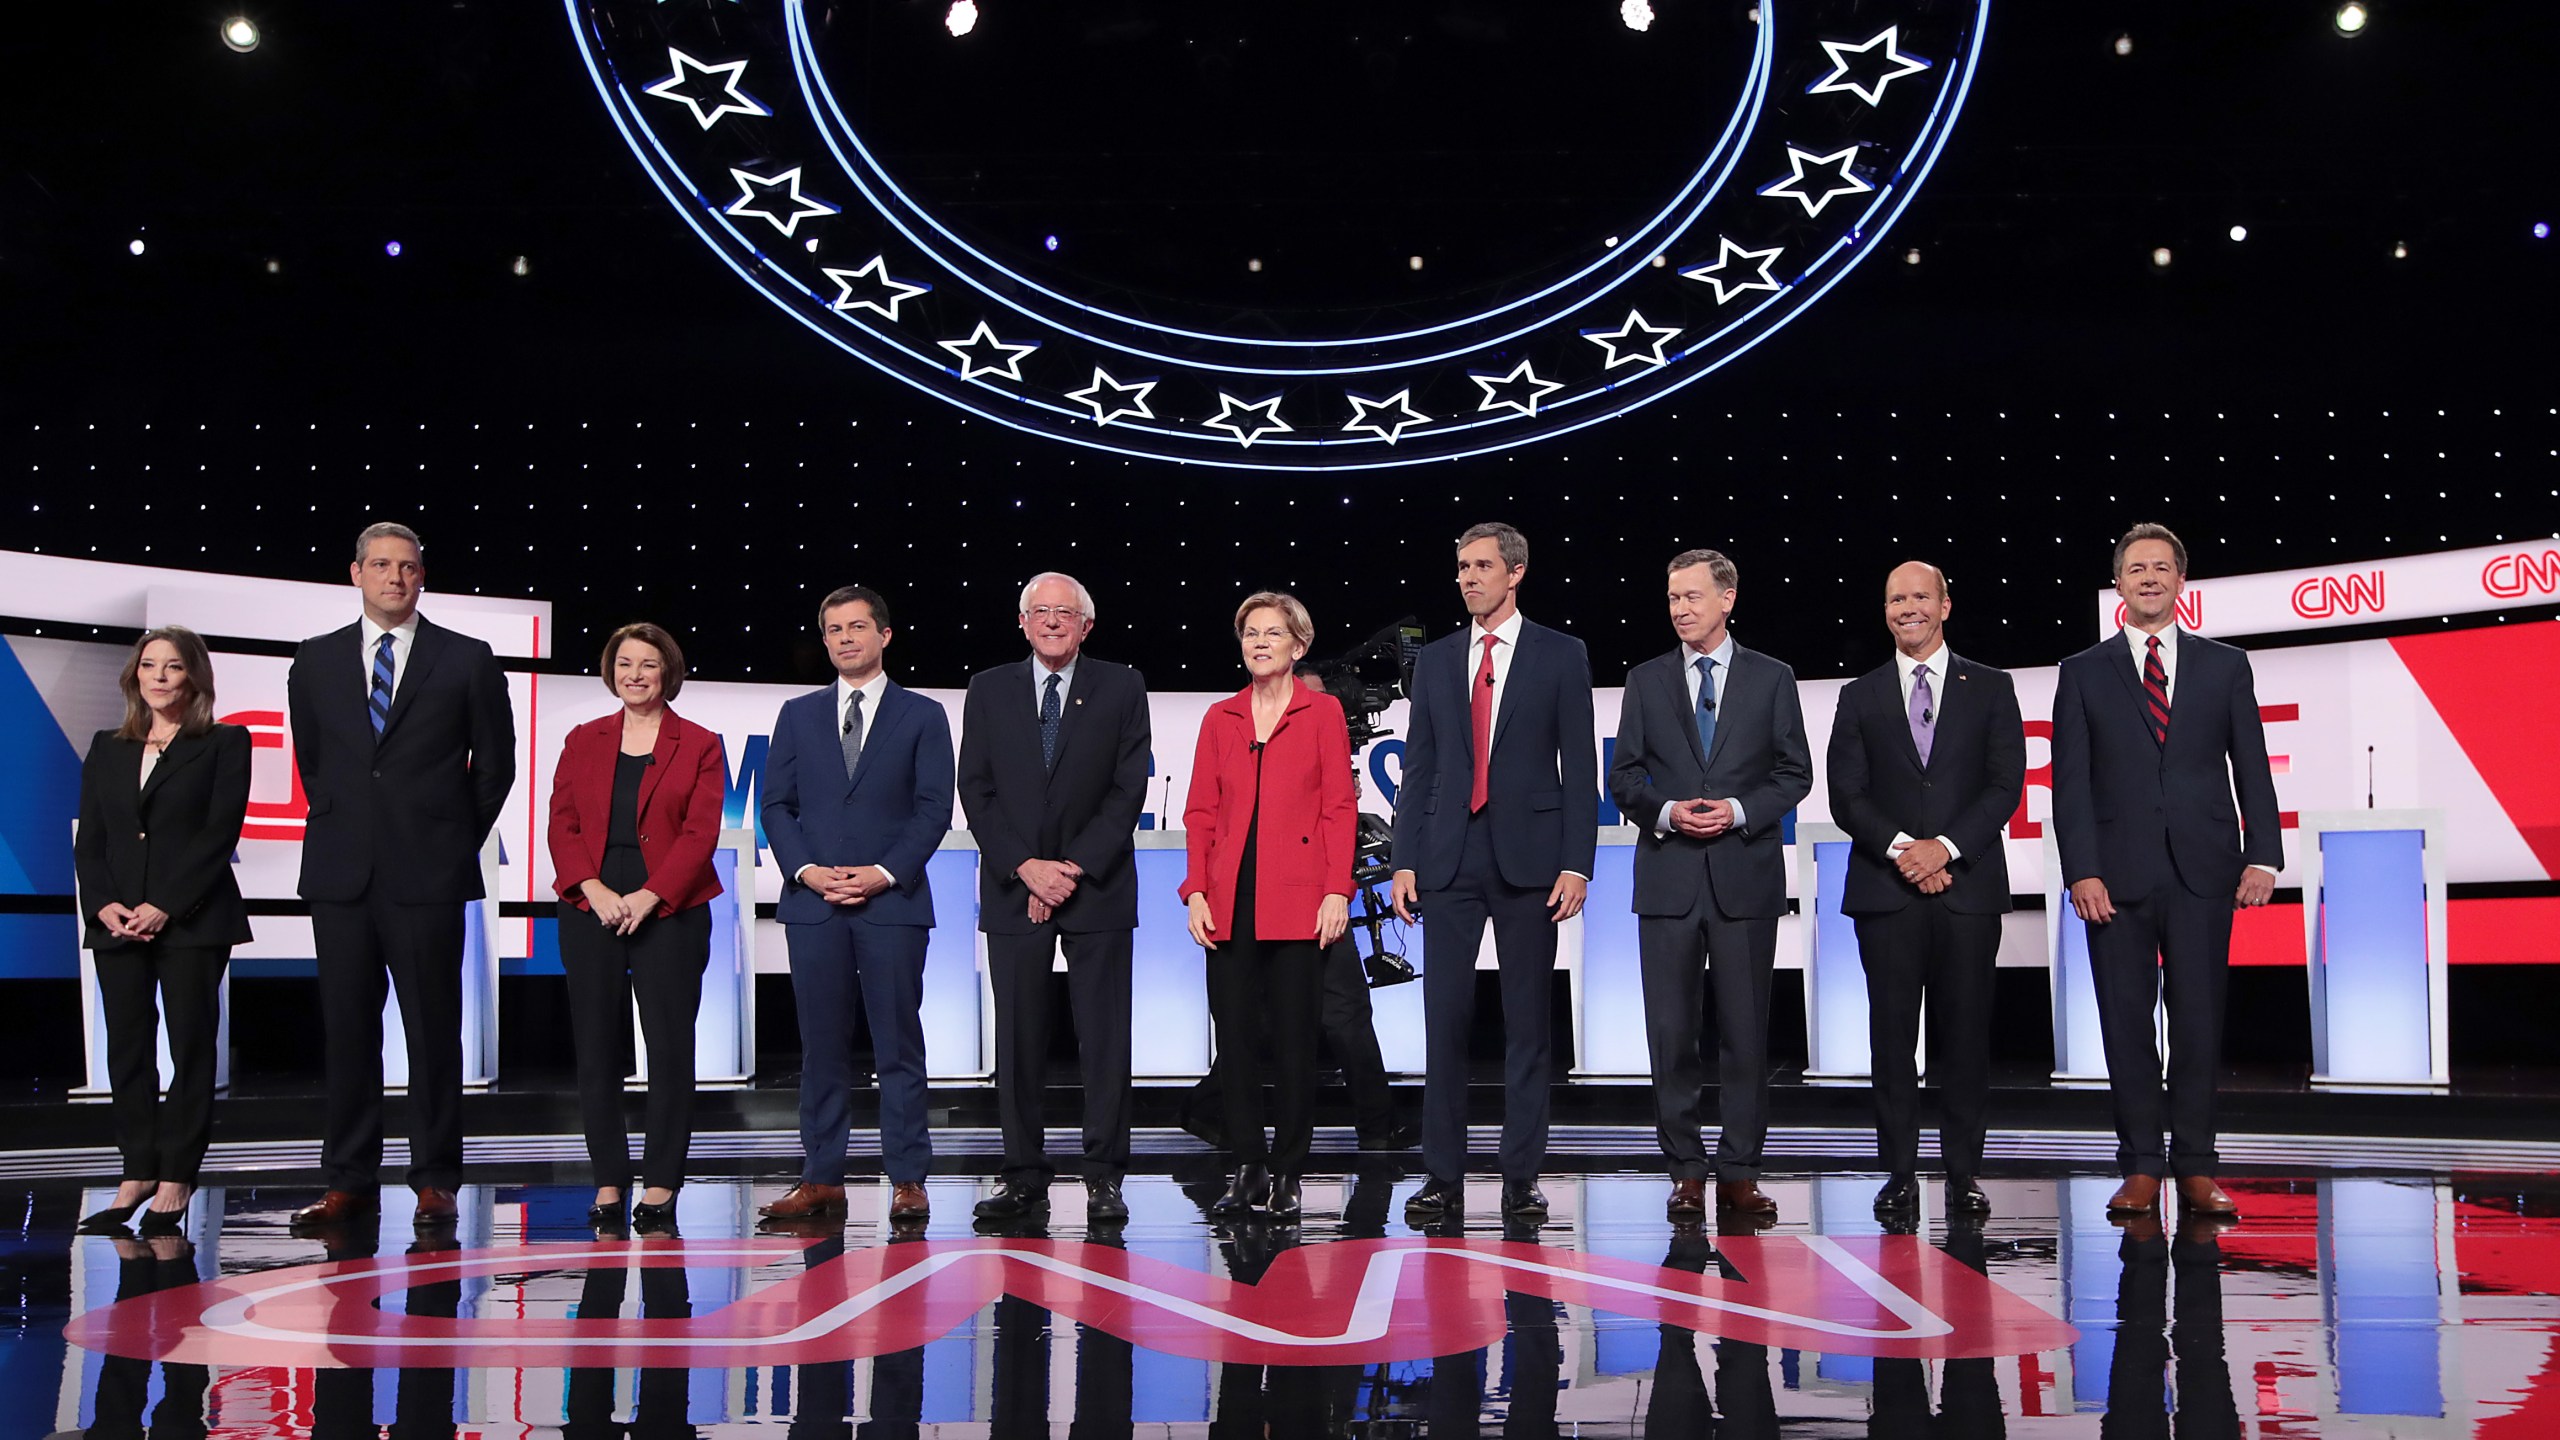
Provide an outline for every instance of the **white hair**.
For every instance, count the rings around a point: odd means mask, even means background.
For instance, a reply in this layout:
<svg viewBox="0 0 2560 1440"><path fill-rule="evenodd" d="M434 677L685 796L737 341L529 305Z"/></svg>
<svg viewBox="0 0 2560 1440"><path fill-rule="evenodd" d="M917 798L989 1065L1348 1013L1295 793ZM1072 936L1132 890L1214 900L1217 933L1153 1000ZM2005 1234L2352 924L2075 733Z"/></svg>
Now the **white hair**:
<svg viewBox="0 0 2560 1440"><path fill-rule="evenodd" d="M1095 602L1087 588L1073 577L1060 572L1041 572L1025 583L1018 599L1017 614L1026 614L1031 610L1031 594L1040 585L1049 581L1063 581L1074 589L1081 616L1090 623L1096 618Z"/></svg>

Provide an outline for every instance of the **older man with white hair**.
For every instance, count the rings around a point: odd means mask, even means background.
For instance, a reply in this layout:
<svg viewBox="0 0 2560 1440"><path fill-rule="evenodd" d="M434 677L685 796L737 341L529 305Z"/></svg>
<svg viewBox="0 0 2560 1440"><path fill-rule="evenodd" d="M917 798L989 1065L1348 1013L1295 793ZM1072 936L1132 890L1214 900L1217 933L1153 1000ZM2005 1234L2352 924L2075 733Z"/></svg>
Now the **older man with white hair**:
<svg viewBox="0 0 2560 1440"><path fill-rule="evenodd" d="M1043 1151L1044 1095L1051 1031L1049 975L1063 946L1083 1087L1083 1166L1089 1220L1108 1223L1127 1218L1121 1187L1130 1151L1132 960L1138 898L1133 836L1143 804L1152 746L1147 693L1138 671L1081 652L1096 620L1092 595L1071 576L1043 572L1022 588L1017 613L1031 656L977 674L968 685L958 763L958 793L980 854L979 926L986 936L996 1015L996 1071L1005 1156L1000 1188L975 1208L980 1220L1010 1222L1040 1216L1055 1169Z"/></svg>

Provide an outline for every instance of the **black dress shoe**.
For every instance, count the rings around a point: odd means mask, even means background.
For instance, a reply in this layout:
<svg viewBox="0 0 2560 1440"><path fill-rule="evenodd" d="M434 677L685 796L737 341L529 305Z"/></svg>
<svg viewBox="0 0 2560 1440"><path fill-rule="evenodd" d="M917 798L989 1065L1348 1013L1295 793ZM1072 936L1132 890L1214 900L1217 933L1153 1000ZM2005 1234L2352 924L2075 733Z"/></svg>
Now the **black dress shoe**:
<svg viewBox="0 0 2560 1440"><path fill-rule="evenodd" d="M1228 1217L1239 1216L1265 1207L1270 1199L1271 1184L1269 1172L1263 1164L1250 1164L1241 1167L1236 1171L1227 1188L1209 1207L1210 1215Z"/></svg>
<svg viewBox="0 0 2560 1440"><path fill-rule="evenodd" d="M1301 1179L1297 1174L1278 1174L1272 1178L1267 1208L1269 1214L1276 1219L1294 1222L1299 1216L1302 1208Z"/></svg>
<svg viewBox="0 0 2560 1440"><path fill-rule="evenodd" d="M1549 1209L1548 1201L1535 1181L1517 1181L1505 1180L1501 1194L1501 1212L1507 1216L1545 1216Z"/></svg>
<svg viewBox="0 0 2560 1440"><path fill-rule="evenodd" d="M123 1231L128 1219L149 1204L152 1196L148 1194L127 1206L112 1206L80 1219L74 1233L90 1235L112 1235Z"/></svg>
<svg viewBox="0 0 2560 1440"><path fill-rule="evenodd" d="M1458 1181L1441 1179L1434 1177L1407 1199L1404 1206L1405 1217L1408 1223L1438 1220L1444 1216L1462 1215L1464 1207L1463 1183Z"/></svg>
<svg viewBox="0 0 2560 1440"><path fill-rule="evenodd" d="M1875 1195L1873 1209L1880 1216L1906 1214L1917 1210L1920 1194L1916 1176L1905 1173L1892 1174Z"/></svg>
<svg viewBox="0 0 2560 1440"><path fill-rule="evenodd" d="M136 1232L143 1238L182 1235L188 1211L183 1207L177 1210L167 1211L148 1209L144 1210Z"/></svg>
<svg viewBox="0 0 2560 1440"><path fill-rule="evenodd" d="M1003 1222L1016 1220L1048 1211L1049 1203L1046 1186L1008 1179L1000 1182L995 1192L975 1203L973 1214L977 1219Z"/></svg>
<svg viewBox="0 0 2560 1440"><path fill-rule="evenodd" d="M1991 1204L1986 1194L1971 1176L1950 1175L1945 1181L1945 1207L1949 1215L1985 1216L1991 1213Z"/></svg>
<svg viewBox="0 0 2560 1440"><path fill-rule="evenodd" d="M610 1202L593 1204L587 1212L587 1222L591 1228L621 1231L626 1223L625 1206L621 1200Z"/></svg>
<svg viewBox="0 0 2560 1440"><path fill-rule="evenodd" d="M1382 1129L1361 1131L1359 1137L1359 1148L1365 1152L1392 1152L1412 1149L1419 1141L1418 1128L1408 1123L1394 1123Z"/></svg>
<svg viewBox="0 0 2560 1440"><path fill-rule="evenodd" d="M630 1224L635 1232L648 1234L673 1235L676 1231L675 1202L672 1195L668 1201L661 1203L635 1202L630 1210Z"/></svg>
<svg viewBox="0 0 2560 1440"><path fill-rule="evenodd" d="M1122 1181L1118 1176L1088 1177L1086 1184L1086 1212L1089 1223L1115 1223L1127 1221L1130 1213L1122 1188Z"/></svg>

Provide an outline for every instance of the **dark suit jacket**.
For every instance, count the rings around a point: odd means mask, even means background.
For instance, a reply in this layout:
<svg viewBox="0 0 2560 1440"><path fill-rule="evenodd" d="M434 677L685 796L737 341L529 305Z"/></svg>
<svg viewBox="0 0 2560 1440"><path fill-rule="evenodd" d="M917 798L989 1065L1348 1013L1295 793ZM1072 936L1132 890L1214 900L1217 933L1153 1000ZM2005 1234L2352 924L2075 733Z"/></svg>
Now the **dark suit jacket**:
<svg viewBox="0 0 2560 1440"><path fill-rule="evenodd" d="M251 736L242 726L217 724L201 735L179 737L166 748L146 785L140 779L143 742L121 739L112 731L98 731L83 763L75 865L82 893L83 947L102 951L132 944L99 926L95 913L109 903L153 904L171 916L153 945L218 947L247 942L252 936L232 863L245 816L250 776Z"/></svg>
<svg viewBox="0 0 2560 1440"><path fill-rule="evenodd" d="M382 734L377 740L369 719L369 684L360 623L303 641L288 672L288 702L296 763L309 808L298 891L307 901L354 902L378 882L388 898L401 903L455 902L483 898L478 851L499 815L514 778L515 739L506 678L487 643L437 625L422 616Z"/></svg>
<svg viewBox="0 0 2560 1440"><path fill-rule="evenodd" d="M2148 723L2139 671L2121 633L2063 661L2058 674L2052 747L2053 815L2066 885L2100 877L2114 900L2137 900L2175 880L2199 896L2229 895L2248 864L2282 867L2279 813L2249 661L2242 650L2180 630L2167 745L2156 742Z"/></svg>
<svg viewBox="0 0 2560 1440"><path fill-rule="evenodd" d="M1496 717L1489 757L1489 807L1502 817L1490 838L1503 881L1521 888L1548 888L1563 871L1589 876L1595 864L1598 790L1591 674L1586 650L1580 640L1524 619ZM1473 623L1424 647L1416 662L1407 724L1408 734L1393 826L1393 869L1414 871L1421 890L1443 889L1455 879L1469 813L1473 765L1470 689L1480 653Z"/></svg>
<svg viewBox="0 0 2560 1440"><path fill-rule="evenodd" d="M659 897L656 913L663 917L706 903L722 891L712 864L721 833L727 776L721 736L664 709L649 765L643 772L637 795L636 835L647 870L646 888ZM548 831L556 891L564 901L583 911L591 908L578 887L599 876L609 830L615 776L621 751L622 709L573 728L564 739L553 786Z"/></svg>
<svg viewBox="0 0 2560 1440"><path fill-rule="evenodd" d="M1718 699L1713 754L1702 755L1684 671L1689 657L1685 647L1634 666L1627 677L1609 780L1612 797L1639 833L1634 862L1634 910L1638 915L1681 916L1696 904L1701 874L1710 874L1719 911L1733 919L1776 917L1786 910L1782 820L1811 790L1812 770L1795 678L1790 666L1738 644ZM1697 798L1739 800L1746 824L1709 840L1653 832L1664 803Z"/></svg>
<svg viewBox="0 0 2560 1440"><path fill-rule="evenodd" d="M841 912L862 923L930 928L936 922L926 873L930 859L950 828L954 793L952 744L946 712L939 703L889 681L866 727L861 758L849 783L843 771L835 684L785 702L777 717L763 775L762 810L768 844L784 878L778 918L789 924L815 924ZM858 906L835 907L792 877L805 865L883 867L897 883Z"/></svg>
<svg viewBox="0 0 2560 1440"><path fill-rule="evenodd" d="M1854 916L1886 914L1906 907L1919 890L1902 879L1889 849L1897 831L1916 839L1947 838L1961 854L1950 868L1956 882L1944 894L1947 908L1960 913L1999 914L2011 909L2004 831L2024 786L2024 729L2011 676L2002 670L1972 662L1943 647L1932 667L1937 714L1930 760L1924 769L1912 740L1896 661L1851 681L1840 693L1828 749L1829 796L1833 817L1851 836L1850 864L1844 881L1843 911Z"/></svg>
<svg viewBox="0 0 2560 1440"><path fill-rule="evenodd" d="M1052 918L1060 930L1082 932L1134 928L1138 919L1133 836L1144 802L1151 752L1151 719L1143 678L1132 668L1080 654L1061 714L1054 765L1042 766L1038 709L1040 688L1048 672L1031 658L983 671L968 684L958 762L958 794L980 854L979 928L989 933L1029 933L1028 889L1016 872L1026 859L1070 860L1084 872L1073 894Z"/></svg>

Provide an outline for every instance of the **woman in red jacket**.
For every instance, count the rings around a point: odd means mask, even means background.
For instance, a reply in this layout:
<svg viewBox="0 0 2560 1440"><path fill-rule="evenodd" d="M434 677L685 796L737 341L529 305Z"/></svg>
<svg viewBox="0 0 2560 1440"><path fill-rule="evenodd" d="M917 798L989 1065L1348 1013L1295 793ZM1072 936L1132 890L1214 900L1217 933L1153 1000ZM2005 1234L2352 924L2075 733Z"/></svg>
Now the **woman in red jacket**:
<svg viewBox="0 0 2560 1440"><path fill-rule="evenodd" d="M721 738L669 710L686 677L683 655L671 635L644 622L617 629L602 651L601 674L623 708L567 733L552 790L549 842L559 896L558 940L569 987L581 1113L597 1189L590 1220L601 1228L619 1229L632 1166L623 1109L629 1016L635 995L650 1060L641 1197L629 1216L643 1230L672 1228L674 1193L682 1184L692 1122L695 1024L712 929L707 903L722 891L711 864L721 831L726 772Z"/></svg>
<svg viewBox="0 0 2560 1440"><path fill-rule="evenodd" d="M1189 868L1180 892L1188 901L1192 937L1208 951L1208 991L1220 1062L1226 1133L1239 1167L1210 1213L1230 1216L1263 1207L1275 1217L1294 1218L1300 1210L1300 1177L1312 1136L1312 1095L1323 951L1346 931L1357 818L1347 734L1339 702L1296 681L1291 668L1310 648L1313 626L1305 606L1288 594L1263 591L1244 600L1234 622L1250 681L1242 691L1210 708L1200 729L1185 816ZM1266 1027L1276 1066L1273 1135L1265 1143L1260 1052Z"/></svg>

